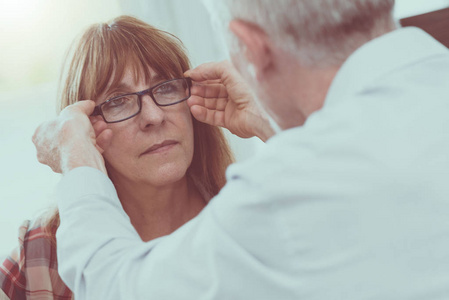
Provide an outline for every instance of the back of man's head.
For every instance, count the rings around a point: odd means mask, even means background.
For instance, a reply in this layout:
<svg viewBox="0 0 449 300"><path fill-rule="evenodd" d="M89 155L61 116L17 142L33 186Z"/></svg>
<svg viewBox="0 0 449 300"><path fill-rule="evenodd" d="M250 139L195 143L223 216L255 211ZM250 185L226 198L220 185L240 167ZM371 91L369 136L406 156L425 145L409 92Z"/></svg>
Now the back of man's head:
<svg viewBox="0 0 449 300"><path fill-rule="evenodd" d="M392 15L394 0L282 0L278 1L268 0L203 0L217 19L221 19L226 24L234 18L253 23L262 28L276 44L295 55L302 64L310 66L332 66L341 65L352 52L368 41L394 29L395 25Z"/></svg>

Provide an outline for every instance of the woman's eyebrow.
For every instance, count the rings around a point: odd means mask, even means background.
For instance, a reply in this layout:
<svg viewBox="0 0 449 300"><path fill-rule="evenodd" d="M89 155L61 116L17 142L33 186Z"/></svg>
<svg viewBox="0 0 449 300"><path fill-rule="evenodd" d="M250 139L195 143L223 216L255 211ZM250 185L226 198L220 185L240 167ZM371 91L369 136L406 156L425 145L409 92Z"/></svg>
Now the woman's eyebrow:
<svg viewBox="0 0 449 300"><path fill-rule="evenodd" d="M121 82L116 86L106 92L106 99L111 99L110 95L116 92L120 91L124 93L130 93L137 92L132 89L128 84ZM149 81L151 85L148 88L153 86L157 84L161 81L166 80L164 77L159 74L155 74L151 76Z"/></svg>
<svg viewBox="0 0 449 300"><path fill-rule="evenodd" d="M118 91L122 91L124 93L130 93L132 92L131 88L128 84L124 83L120 83L120 84L111 89L107 91L106 96L107 99L109 99L111 94L112 94Z"/></svg>
<svg viewBox="0 0 449 300"><path fill-rule="evenodd" d="M155 83L155 82L157 83L165 79L164 77L159 74L154 74L154 75L150 77L150 82L152 87Z"/></svg>

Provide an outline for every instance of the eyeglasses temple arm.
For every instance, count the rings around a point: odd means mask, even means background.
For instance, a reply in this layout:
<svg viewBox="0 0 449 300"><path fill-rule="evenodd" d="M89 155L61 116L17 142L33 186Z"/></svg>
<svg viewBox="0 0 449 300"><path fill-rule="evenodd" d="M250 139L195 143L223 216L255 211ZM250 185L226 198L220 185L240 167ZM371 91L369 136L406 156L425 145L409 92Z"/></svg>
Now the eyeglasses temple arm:
<svg viewBox="0 0 449 300"><path fill-rule="evenodd" d="M185 79L187 82L189 88L193 87L192 86L192 79L189 77L185 77Z"/></svg>
<svg viewBox="0 0 449 300"><path fill-rule="evenodd" d="M93 113L90 115L93 116L101 115L101 111L100 106L96 106L94 109Z"/></svg>

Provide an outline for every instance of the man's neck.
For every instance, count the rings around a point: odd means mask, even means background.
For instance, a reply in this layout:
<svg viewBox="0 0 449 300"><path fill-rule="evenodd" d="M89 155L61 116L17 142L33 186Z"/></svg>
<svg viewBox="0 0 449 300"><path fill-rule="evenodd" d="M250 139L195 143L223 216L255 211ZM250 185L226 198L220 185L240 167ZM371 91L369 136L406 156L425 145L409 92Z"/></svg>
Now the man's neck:
<svg viewBox="0 0 449 300"><path fill-rule="evenodd" d="M334 78L341 66L319 67L308 67L300 65L292 58L283 61L279 68L285 71L277 74L286 74L283 79L280 75L276 85L283 87L279 92L279 97L283 102L279 104L281 107L277 115L282 117L276 120L282 129L287 129L303 125L309 116L316 111L321 109L324 104L327 94Z"/></svg>
<svg viewBox="0 0 449 300"><path fill-rule="evenodd" d="M302 68L299 70L296 78L300 78L300 82L297 86L295 92L297 96L296 106L300 107L306 119L314 112L320 110L323 106L327 96L330 87L340 67L327 67L325 68Z"/></svg>

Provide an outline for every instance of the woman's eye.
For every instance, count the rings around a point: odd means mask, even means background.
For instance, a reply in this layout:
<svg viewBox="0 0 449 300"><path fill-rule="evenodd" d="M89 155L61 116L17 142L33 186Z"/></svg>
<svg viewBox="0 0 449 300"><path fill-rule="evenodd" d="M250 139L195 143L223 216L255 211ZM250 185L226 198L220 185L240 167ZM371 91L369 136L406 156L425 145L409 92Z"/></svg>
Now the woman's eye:
<svg viewBox="0 0 449 300"><path fill-rule="evenodd" d="M159 94L168 94L177 92L177 85L173 83L168 83L163 85L158 88L157 89L154 93Z"/></svg>
<svg viewBox="0 0 449 300"><path fill-rule="evenodd" d="M132 101L133 100L129 97L122 97L114 99L113 99L108 102L105 106L104 109L116 109L124 107L126 105L131 103Z"/></svg>
<svg viewBox="0 0 449 300"><path fill-rule="evenodd" d="M111 107L115 107L118 106L123 105L126 101L124 97L120 98L118 98L113 100L109 102Z"/></svg>

